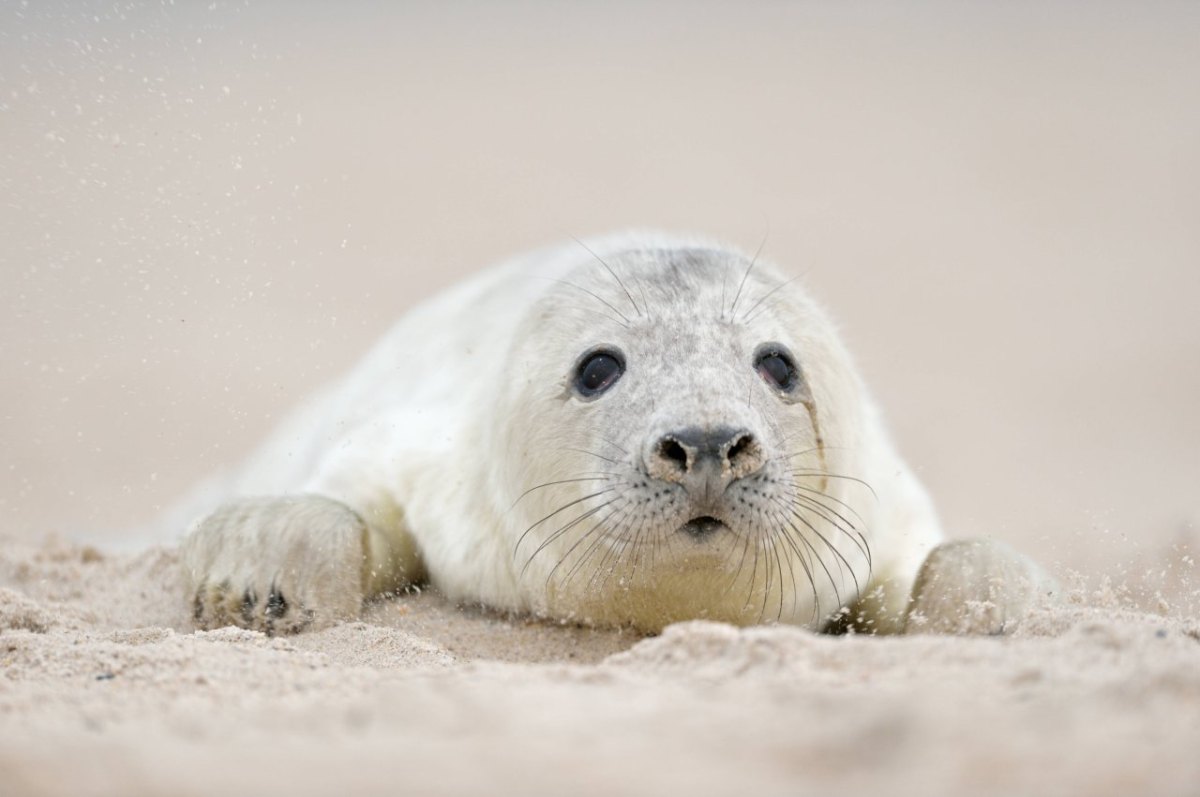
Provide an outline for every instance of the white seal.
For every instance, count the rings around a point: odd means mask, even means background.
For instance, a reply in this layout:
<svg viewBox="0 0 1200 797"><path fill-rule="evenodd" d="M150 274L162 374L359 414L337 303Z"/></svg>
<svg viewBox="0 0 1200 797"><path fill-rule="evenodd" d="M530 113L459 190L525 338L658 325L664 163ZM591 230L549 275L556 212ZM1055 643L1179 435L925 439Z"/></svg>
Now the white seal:
<svg viewBox="0 0 1200 797"><path fill-rule="evenodd" d="M707 242L649 234L627 234L540 251L494 268L408 313L345 379L320 393L288 419L240 472L226 503L199 523L185 541L182 558L199 627L234 623L277 633L356 617L364 600L426 581L453 600L564 620L656 630L673 621L704 618L742 625L771 622L894 633L908 627L966 631L1001 629L1027 606L1036 568L995 545L945 546L929 557L943 537L930 499L894 447L879 413L828 316L800 286L757 258ZM964 626L956 609L974 601L1001 607ZM993 573L1019 574L1022 590L997 590ZM911 595L919 572L929 595Z"/></svg>

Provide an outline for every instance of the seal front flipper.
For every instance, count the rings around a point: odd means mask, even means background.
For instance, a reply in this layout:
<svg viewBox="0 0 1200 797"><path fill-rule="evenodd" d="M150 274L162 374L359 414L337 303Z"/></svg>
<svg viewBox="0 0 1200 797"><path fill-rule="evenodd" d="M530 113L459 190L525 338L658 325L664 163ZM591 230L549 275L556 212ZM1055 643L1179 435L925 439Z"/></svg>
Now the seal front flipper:
<svg viewBox="0 0 1200 797"><path fill-rule="evenodd" d="M973 539L951 541L937 546L924 561L914 585L904 628L905 633L938 633L968 635L998 635L1010 632L1037 607L1058 602L1062 589L1037 563L1006 545L995 540Z"/></svg>
<svg viewBox="0 0 1200 797"><path fill-rule="evenodd" d="M228 502L201 521L182 544L181 559L195 623L203 629L234 625L273 634L298 632L358 617L364 599L390 589L400 569L387 539L347 505L320 495L306 494L290 496L249 498Z"/></svg>

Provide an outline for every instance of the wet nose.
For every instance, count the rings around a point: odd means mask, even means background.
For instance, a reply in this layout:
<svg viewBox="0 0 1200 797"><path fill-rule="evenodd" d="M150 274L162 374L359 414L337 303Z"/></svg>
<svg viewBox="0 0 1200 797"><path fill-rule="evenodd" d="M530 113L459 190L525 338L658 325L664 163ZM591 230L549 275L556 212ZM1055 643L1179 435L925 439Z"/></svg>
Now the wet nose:
<svg viewBox="0 0 1200 797"><path fill-rule="evenodd" d="M752 475L763 468L765 461L761 446L748 430L725 427L710 428L689 427L666 433L652 445L647 455L647 465L650 475L663 480L681 484L694 496L717 497L733 481Z"/></svg>

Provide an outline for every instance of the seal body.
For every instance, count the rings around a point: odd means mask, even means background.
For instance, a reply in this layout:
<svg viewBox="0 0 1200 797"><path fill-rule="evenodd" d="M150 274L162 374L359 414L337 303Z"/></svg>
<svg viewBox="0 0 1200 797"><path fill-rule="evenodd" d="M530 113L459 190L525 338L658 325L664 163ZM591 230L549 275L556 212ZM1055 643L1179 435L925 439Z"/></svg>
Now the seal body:
<svg viewBox="0 0 1200 797"><path fill-rule="evenodd" d="M195 526L182 547L184 566L199 625L232 623L270 630L294 630L356 615L364 599L426 580L453 600L566 620L656 630L673 621L706 617L742 625L776 621L819 628L842 619L872 631L900 631L916 573L942 537L931 500L893 446L880 415L828 316L800 286L760 259L710 242L652 234L625 234L541 250L497 266L410 311L347 377L313 397L282 424L228 486L225 504Z"/></svg>

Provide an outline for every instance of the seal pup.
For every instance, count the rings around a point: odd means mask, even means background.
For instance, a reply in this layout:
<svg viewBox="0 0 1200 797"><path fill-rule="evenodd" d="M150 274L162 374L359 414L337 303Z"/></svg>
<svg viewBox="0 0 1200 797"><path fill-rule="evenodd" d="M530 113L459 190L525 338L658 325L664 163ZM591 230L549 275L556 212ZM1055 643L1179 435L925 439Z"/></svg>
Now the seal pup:
<svg viewBox="0 0 1200 797"><path fill-rule="evenodd" d="M500 265L408 312L347 377L321 392L287 419L238 473L226 502L198 523L183 543L182 561L196 622L202 629L231 624L278 634L357 617L365 600L428 581L453 601L581 623L629 626L652 633L675 621L703 618L743 625L774 622L885 633L912 629L993 633L1011 626L1050 587L1033 564L997 543L945 544L928 494L896 451L881 416L829 317L803 289L760 258L703 240L633 232L541 250Z"/></svg>

